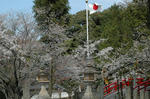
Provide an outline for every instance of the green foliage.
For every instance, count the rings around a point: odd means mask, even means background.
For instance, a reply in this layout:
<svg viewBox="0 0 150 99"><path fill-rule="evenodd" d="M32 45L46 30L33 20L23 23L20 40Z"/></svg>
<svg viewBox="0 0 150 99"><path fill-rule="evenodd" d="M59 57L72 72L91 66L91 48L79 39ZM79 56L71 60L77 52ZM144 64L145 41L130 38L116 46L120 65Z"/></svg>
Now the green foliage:
<svg viewBox="0 0 150 99"><path fill-rule="evenodd" d="M68 79L64 79L66 80L61 81L61 85L65 88L68 93L72 93L71 92L76 90L79 84L77 81L70 78Z"/></svg>
<svg viewBox="0 0 150 99"><path fill-rule="evenodd" d="M107 41L105 41L101 43L96 46L98 50L103 50L101 49L106 48L110 46L110 43L107 43Z"/></svg>
<svg viewBox="0 0 150 99"><path fill-rule="evenodd" d="M48 35L43 35L40 40L40 42L44 42L45 44L49 44L51 42Z"/></svg>
<svg viewBox="0 0 150 99"><path fill-rule="evenodd" d="M100 46L105 47L103 48L110 46L112 46L114 48L119 48L124 47L125 49L125 46L131 46L132 44L132 36L131 27L130 27L128 22L126 18L124 17L122 16L124 16L124 12L127 12L123 10L125 10L125 9L117 5L112 6L109 10L104 11L104 18L106 18L106 20L103 19L102 23L104 23L101 26L102 34L101 32L102 37L101 35L102 38L107 38L107 41L103 42L106 44L100 44ZM122 45L125 44L124 46Z"/></svg>
<svg viewBox="0 0 150 99"><path fill-rule="evenodd" d="M69 26L67 30L67 36L73 38L71 37L75 38L76 37L77 39L77 35L79 38L79 34L81 36L83 36L84 33L86 28L85 26L86 22L85 15L85 11L81 11L76 14L71 16L70 23L69 21Z"/></svg>
<svg viewBox="0 0 150 99"><path fill-rule="evenodd" d="M100 58L94 58L94 60L95 62L100 64L101 62Z"/></svg>
<svg viewBox="0 0 150 99"><path fill-rule="evenodd" d="M108 9L107 9L102 12L95 13L89 16L89 34L90 40L94 41L104 38L107 40L97 45L97 47L100 51L101 50L109 46L112 46L114 49L114 51L119 51L117 50L119 47L120 54L125 54L133 45L133 41L136 40L140 41L140 40L144 38L142 37L150 34L150 31L147 26L147 15L148 9L145 4L141 5L138 5L133 3L129 3L129 4L124 6L120 5L114 5ZM83 44L85 43L82 43L86 41L86 22L85 11L81 11L74 15L73 14L69 25L68 33L68 37L78 40L80 40L77 42L82 42L77 44ZM140 33L144 34L141 37ZM70 50L70 48L72 46L68 46Z"/></svg>
<svg viewBox="0 0 150 99"><path fill-rule="evenodd" d="M52 23L51 22L57 23L62 25L66 23L64 22L68 20L67 18L69 17L68 15L69 9L70 9L68 0L34 0L34 3L33 10L35 14L35 17L38 23L41 27L41 29L49 28L48 27L48 25Z"/></svg>
<svg viewBox="0 0 150 99"><path fill-rule="evenodd" d="M143 45L139 45L138 48L138 49L140 52L146 47Z"/></svg>
<svg viewBox="0 0 150 99"><path fill-rule="evenodd" d="M69 45L69 47L66 52L69 54L71 54L74 49L78 47L79 43L77 39L76 41L75 37L74 39L72 39L65 41L65 45L68 47Z"/></svg>
<svg viewBox="0 0 150 99"><path fill-rule="evenodd" d="M84 10L82 11L81 11L72 16L70 20L69 26L67 30L68 34L67 35L68 37L79 38L80 42L84 42L86 39L86 19L85 10ZM98 38L99 36L100 38L100 30L101 32L100 27L100 18L99 20L100 16L99 13L95 13L97 14L95 16L91 15L89 18L89 32L90 38L94 40Z"/></svg>
<svg viewBox="0 0 150 99"><path fill-rule="evenodd" d="M15 32L11 31L12 30L7 30L6 34L9 35L15 35Z"/></svg>

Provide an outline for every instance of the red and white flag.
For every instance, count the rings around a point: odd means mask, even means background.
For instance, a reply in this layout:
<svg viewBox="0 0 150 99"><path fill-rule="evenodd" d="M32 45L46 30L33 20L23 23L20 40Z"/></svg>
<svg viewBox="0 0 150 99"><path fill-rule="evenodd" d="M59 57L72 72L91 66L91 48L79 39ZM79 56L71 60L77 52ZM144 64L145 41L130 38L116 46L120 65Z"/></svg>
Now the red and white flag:
<svg viewBox="0 0 150 99"><path fill-rule="evenodd" d="M94 4L89 4L89 8L90 14L92 14L101 10L101 5L100 5L96 3L92 3Z"/></svg>

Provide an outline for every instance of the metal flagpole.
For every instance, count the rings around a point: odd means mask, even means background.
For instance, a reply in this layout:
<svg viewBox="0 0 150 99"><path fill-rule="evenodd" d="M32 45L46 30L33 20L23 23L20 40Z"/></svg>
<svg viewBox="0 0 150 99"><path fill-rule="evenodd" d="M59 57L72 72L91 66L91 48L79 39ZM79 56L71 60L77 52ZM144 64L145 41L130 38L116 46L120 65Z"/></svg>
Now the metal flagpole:
<svg viewBox="0 0 150 99"><path fill-rule="evenodd" d="M86 25L87 31L86 29L87 35L87 57L88 59L90 54L89 51L89 35L88 24L89 26L88 19L88 0L86 0Z"/></svg>

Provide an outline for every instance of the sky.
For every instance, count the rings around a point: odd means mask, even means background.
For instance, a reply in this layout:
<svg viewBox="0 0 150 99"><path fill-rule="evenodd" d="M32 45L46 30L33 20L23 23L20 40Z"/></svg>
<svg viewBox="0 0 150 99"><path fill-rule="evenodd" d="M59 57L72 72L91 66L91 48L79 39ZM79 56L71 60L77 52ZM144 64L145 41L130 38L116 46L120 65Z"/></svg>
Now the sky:
<svg viewBox="0 0 150 99"><path fill-rule="evenodd" d="M35 0L0 0L0 14L14 11L32 12L33 1ZM85 0L69 0L70 8L71 6L70 12L71 14L75 14L77 12L81 10L84 10L85 8ZM106 9L112 5L112 4L117 3L117 4L122 1L124 0L89 0L89 3L93 3L95 2L103 6L102 7L103 10Z"/></svg>

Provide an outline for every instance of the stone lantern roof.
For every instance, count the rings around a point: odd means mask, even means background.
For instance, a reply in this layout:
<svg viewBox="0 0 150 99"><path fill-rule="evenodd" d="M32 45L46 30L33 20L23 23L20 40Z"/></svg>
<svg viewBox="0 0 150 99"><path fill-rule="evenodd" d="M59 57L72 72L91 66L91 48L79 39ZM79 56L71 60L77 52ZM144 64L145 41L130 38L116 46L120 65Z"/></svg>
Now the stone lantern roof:
<svg viewBox="0 0 150 99"><path fill-rule="evenodd" d="M87 65L84 70L84 73L96 73L96 71L94 67L90 64L87 64Z"/></svg>
<svg viewBox="0 0 150 99"><path fill-rule="evenodd" d="M83 73L97 73L97 72L94 67L94 61L90 58L86 60L86 64L84 64L84 69Z"/></svg>

